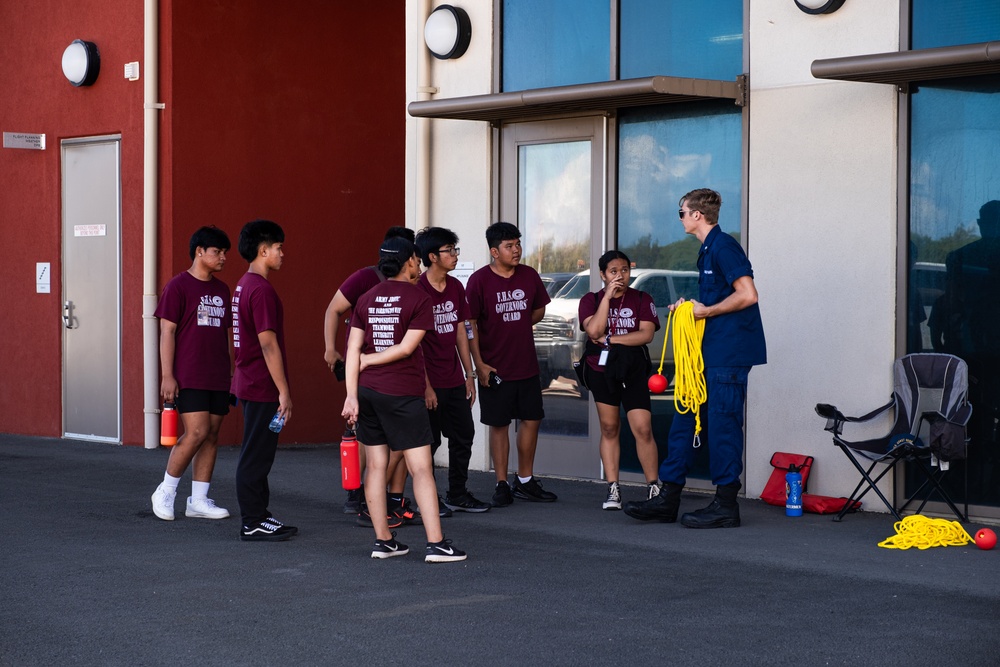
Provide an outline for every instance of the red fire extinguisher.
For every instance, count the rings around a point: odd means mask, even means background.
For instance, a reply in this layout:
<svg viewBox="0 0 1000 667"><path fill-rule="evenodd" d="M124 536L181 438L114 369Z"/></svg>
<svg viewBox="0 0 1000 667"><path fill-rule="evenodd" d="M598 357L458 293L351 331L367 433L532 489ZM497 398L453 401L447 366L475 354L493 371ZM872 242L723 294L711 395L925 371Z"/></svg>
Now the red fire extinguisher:
<svg viewBox="0 0 1000 667"><path fill-rule="evenodd" d="M342 485L345 490L354 490L360 488L361 482L359 455L359 447L354 429L348 426L343 435L341 445L341 457Z"/></svg>
<svg viewBox="0 0 1000 667"><path fill-rule="evenodd" d="M160 444L163 446L174 446L177 442L177 434L178 418L176 408L174 404L170 402L165 402L161 414L161 431Z"/></svg>

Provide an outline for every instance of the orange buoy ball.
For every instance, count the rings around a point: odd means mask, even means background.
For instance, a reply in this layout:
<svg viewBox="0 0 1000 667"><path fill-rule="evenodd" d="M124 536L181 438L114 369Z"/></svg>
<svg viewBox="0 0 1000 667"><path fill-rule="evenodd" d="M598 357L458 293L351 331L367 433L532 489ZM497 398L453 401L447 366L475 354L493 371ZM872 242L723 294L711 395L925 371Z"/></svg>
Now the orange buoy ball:
<svg viewBox="0 0 1000 667"><path fill-rule="evenodd" d="M651 392L655 394L660 394L664 392L669 384L667 380L662 374L654 374L648 378L648 387Z"/></svg>
<svg viewBox="0 0 1000 667"><path fill-rule="evenodd" d="M977 547L983 550L990 550L994 548L997 542L997 537L994 531L987 528L982 528L977 531L974 538Z"/></svg>

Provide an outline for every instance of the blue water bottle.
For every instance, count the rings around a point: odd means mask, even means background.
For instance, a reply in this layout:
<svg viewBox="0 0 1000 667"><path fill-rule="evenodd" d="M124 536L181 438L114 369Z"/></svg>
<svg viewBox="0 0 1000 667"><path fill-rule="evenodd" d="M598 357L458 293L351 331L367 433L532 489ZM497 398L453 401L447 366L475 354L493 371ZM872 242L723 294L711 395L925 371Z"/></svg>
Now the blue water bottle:
<svg viewBox="0 0 1000 667"><path fill-rule="evenodd" d="M791 464L789 470L786 474L786 516L795 517L802 516L802 476L797 465Z"/></svg>
<svg viewBox="0 0 1000 667"><path fill-rule="evenodd" d="M270 422L269 428L272 432L279 433L282 429L285 423L285 419L279 411L274 416Z"/></svg>

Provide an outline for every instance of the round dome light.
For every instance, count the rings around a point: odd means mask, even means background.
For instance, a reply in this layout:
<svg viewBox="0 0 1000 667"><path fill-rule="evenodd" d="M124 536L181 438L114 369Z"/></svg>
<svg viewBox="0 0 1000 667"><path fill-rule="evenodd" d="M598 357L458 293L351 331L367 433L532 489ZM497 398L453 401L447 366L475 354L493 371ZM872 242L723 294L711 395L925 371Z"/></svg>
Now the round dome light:
<svg viewBox="0 0 1000 667"><path fill-rule="evenodd" d="M62 57L62 69L65 77L75 86L90 86L97 80L100 68L100 57L96 44L78 39L72 42L65 50Z"/></svg>
<svg viewBox="0 0 1000 667"><path fill-rule="evenodd" d="M424 36L426 46L437 59L454 59L464 55L471 41L471 22L467 14L463 9L447 5L441 5L432 12L425 23Z"/></svg>

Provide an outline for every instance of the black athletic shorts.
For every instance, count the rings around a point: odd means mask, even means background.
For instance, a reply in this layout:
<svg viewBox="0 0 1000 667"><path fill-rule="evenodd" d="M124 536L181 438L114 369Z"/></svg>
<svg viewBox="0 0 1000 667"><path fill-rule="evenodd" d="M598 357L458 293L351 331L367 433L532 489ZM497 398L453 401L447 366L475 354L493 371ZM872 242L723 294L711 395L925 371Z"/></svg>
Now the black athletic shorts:
<svg viewBox="0 0 1000 667"><path fill-rule="evenodd" d="M391 451L400 451L430 445L433 439L424 397L406 396L398 396L383 394L366 387L359 387L359 410L357 426L358 441L365 445L387 445Z"/></svg>
<svg viewBox="0 0 1000 667"><path fill-rule="evenodd" d="M544 419L544 412L539 375L526 379L509 381L504 379L498 387L484 387L480 384L480 422L486 425L500 427L507 426L515 419L531 421Z"/></svg>
<svg viewBox="0 0 1000 667"><path fill-rule="evenodd" d="M226 391L219 391L196 389L181 389L176 400L176 406L179 413L208 412L213 415L228 415L230 406L230 393Z"/></svg>
<svg viewBox="0 0 1000 667"><path fill-rule="evenodd" d="M643 374L638 374L631 377L624 383L612 387L603 372L594 371L588 364L584 372L586 380L595 402L615 406L622 406L626 413L635 409L640 409L651 411L651 399L648 387L648 378Z"/></svg>

